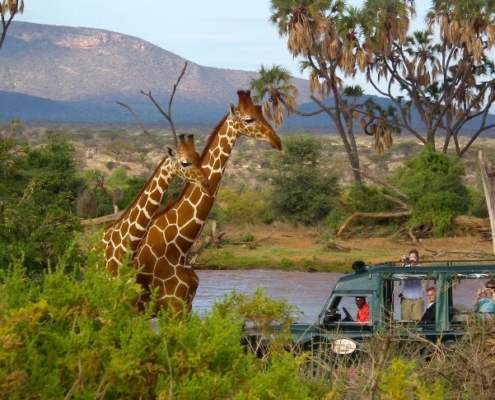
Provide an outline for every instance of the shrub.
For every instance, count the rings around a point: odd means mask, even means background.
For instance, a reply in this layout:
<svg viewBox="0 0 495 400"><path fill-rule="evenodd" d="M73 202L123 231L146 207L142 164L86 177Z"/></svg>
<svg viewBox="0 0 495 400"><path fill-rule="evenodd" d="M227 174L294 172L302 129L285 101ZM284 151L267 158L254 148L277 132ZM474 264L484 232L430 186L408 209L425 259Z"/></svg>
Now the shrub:
<svg viewBox="0 0 495 400"><path fill-rule="evenodd" d="M321 141L313 136L297 135L284 139L284 152L274 154L274 171L271 177L271 183L272 191L269 199L271 208L276 216L284 218L295 224L309 225L317 223L327 216L335 203L331 200L338 198L340 191L337 175L325 173L319 165L321 157Z"/></svg>
<svg viewBox="0 0 495 400"><path fill-rule="evenodd" d="M25 154L23 162L24 168L13 175L0 181L0 193L10 193L5 199L5 209L0 216L0 268L6 268L13 257L23 257L26 265L30 271L46 268L50 263L56 263L58 256L74 238L75 233L81 229L76 213L76 194L83 191L85 187L84 182L77 174L74 159L75 149L59 134L50 134L48 138L48 143Z"/></svg>
<svg viewBox="0 0 495 400"><path fill-rule="evenodd" d="M455 215L464 214L468 211L470 203L469 193L462 181L464 174L464 168L460 160L442 153L435 153L430 146L426 146L417 156L407 161L404 167L397 169L390 179L391 183L401 190L409 197L409 201L413 208L413 214L409 223L412 226L423 224L431 227L435 235L443 235L452 229L452 219Z"/></svg>
<svg viewBox="0 0 495 400"><path fill-rule="evenodd" d="M236 189L228 188L221 188L217 196L218 207L216 208L215 212L210 215L210 219L217 219L220 224L229 223L234 223L239 226L250 225L254 225L273 222L274 217L269 208L267 200L269 195L267 191L255 191L249 190L245 187L238 186Z"/></svg>
<svg viewBox="0 0 495 400"><path fill-rule="evenodd" d="M130 304L140 291L134 280L135 271L124 266L117 278L110 278L100 257L91 252L86 263L69 267L67 261L70 257L70 250L52 272L46 270L38 281L27 278L22 259L17 259L8 270L0 271L0 383L3 397L11 399L40 398L123 398L130 399L274 398L311 399L310 390L298 373L301 359L289 353L274 354L270 362L258 360L240 344L241 330L248 318L254 321L273 320L279 313L290 309L261 295L251 300L244 296L234 295L216 306L203 319L195 314L187 316L183 321L167 319L164 314L157 318L158 335L148 321L149 314L137 314Z"/></svg>

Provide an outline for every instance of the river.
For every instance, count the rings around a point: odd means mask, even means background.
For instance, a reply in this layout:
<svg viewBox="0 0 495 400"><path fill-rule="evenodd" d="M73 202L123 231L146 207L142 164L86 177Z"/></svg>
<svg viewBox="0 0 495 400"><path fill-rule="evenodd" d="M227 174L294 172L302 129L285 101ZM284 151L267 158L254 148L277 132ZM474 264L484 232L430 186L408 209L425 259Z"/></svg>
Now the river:
<svg viewBox="0 0 495 400"><path fill-rule="evenodd" d="M265 293L275 299L287 299L289 303L295 306L305 314L299 318L299 322L314 322L317 318L338 279L343 275L339 273L311 272L267 270L197 270L200 281L199 287L193 303L193 310L202 315L206 310L211 309L214 301L222 299L224 295L231 293L234 289L238 292L248 294L253 294L257 287L266 287Z"/></svg>

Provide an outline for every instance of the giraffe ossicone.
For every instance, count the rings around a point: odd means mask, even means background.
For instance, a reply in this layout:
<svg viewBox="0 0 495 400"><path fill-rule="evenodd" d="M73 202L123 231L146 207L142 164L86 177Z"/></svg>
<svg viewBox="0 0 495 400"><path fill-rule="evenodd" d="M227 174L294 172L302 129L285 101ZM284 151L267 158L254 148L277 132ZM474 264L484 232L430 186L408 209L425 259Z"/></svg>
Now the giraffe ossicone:
<svg viewBox="0 0 495 400"><path fill-rule="evenodd" d="M105 228L101 242L104 248L106 265L112 274L116 275L124 257L128 253L131 260L145 235L152 219L158 210L165 194L173 177L177 176L196 187L204 195L209 197L214 194L213 187L201 165L200 157L195 148L193 135L188 135L187 140L184 135L179 135L180 145L174 149L169 146L165 147L165 156L145 185L119 219Z"/></svg>
<svg viewBox="0 0 495 400"><path fill-rule="evenodd" d="M174 313L181 314L184 304L190 309L199 282L196 274L192 268L186 264L188 252L203 229L214 202L214 196L207 196L192 184L186 184L180 196L158 213L152 221L145 237L140 244L133 261L136 267L142 268L136 280L143 286L143 291L136 303L139 309L143 310L145 303L150 301L151 293L155 288L157 292L157 311L161 308L167 310L170 305ZM201 155L201 163L213 187L213 193L216 194L234 144L240 136L247 136L251 138L266 141L274 148L281 150L281 140L263 115L261 107L253 104L249 91L237 91L239 101L237 107L231 104L229 112L213 130Z"/></svg>

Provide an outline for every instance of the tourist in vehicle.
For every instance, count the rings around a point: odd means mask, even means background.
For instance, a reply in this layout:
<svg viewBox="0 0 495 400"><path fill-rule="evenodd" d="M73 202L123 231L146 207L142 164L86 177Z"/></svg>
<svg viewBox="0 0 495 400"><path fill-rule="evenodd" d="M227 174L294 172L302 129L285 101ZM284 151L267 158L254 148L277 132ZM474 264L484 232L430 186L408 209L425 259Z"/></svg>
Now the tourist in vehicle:
<svg viewBox="0 0 495 400"><path fill-rule="evenodd" d="M402 293L398 295L401 299L401 320L406 321L419 321L423 315L424 309L424 303L422 297L422 280L405 280ZM409 252L409 256L402 256L401 261L404 267L422 267L419 263L419 253L415 248Z"/></svg>
<svg viewBox="0 0 495 400"><path fill-rule="evenodd" d="M362 323L368 323L369 321L369 306L367 302L365 297L356 297L355 301L358 308L358 310L356 314L356 321Z"/></svg>
<svg viewBox="0 0 495 400"><path fill-rule="evenodd" d="M486 284L486 289L478 289L475 297L473 303L474 310L481 314L495 314L495 279L490 279Z"/></svg>
<svg viewBox="0 0 495 400"><path fill-rule="evenodd" d="M419 322L420 323L431 322L435 321L436 307L436 291L435 287L431 287L427 289L427 291L428 305Z"/></svg>

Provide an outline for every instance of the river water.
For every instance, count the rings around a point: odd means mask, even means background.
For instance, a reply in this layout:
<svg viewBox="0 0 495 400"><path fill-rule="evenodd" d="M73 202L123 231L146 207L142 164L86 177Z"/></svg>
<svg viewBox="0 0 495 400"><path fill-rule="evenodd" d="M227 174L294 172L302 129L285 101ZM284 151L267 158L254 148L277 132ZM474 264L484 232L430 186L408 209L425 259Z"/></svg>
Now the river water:
<svg viewBox="0 0 495 400"><path fill-rule="evenodd" d="M211 309L215 300L220 300L234 290L248 295L253 294L257 287L264 287L267 295L275 299L287 299L290 304L295 306L304 313L297 321L304 323L310 323L315 322L320 312L323 308L335 284L342 274L327 272L311 272L268 270L196 270L200 280L199 288L193 303L193 310L203 316L205 311ZM485 280L479 281L466 281L454 288L454 305L463 305L465 309L470 309L473 297L477 289L484 288ZM400 301L396 296L397 309L393 311L398 317Z"/></svg>
<svg viewBox="0 0 495 400"><path fill-rule="evenodd" d="M220 300L234 290L240 293L253 294L257 287L264 287L267 295L275 299L287 299L289 303L295 306L305 314L299 318L298 322L315 322L337 280L343 275L338 273L312 272L269 270L197 270L200 281L199 287L193 303L193 310L202 315L207 310L211 308L215 300Z"/></svg>

